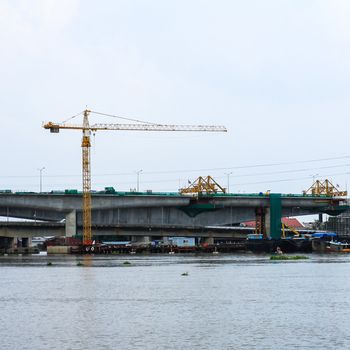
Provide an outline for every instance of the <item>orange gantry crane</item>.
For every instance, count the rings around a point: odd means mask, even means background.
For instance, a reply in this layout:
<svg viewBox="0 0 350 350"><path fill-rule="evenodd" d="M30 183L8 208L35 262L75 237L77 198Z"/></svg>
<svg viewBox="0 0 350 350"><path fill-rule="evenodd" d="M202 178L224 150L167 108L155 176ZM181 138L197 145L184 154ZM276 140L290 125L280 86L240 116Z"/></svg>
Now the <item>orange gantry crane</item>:
<svg viewBox="0 0 350 350"><path fill-rule="evenodd" d="M314 196L321 196L321 195L333 197L343 197L347 196L347 191L342 191L338 189L339 185L335 186L332 184L330 180L327 179L323 181L317 180L313 183L313 184L308 190L304 191L303 190L303 195L310 194Z"/></svg>
<svg viewBox="0 0 350 350"><path fill-rule="evenodd" d="M195 194L199 195L204 193L209 194L218 193L218 192L222 193L226 193L226 189L220 186L212 177L208 175L209 176L205 177L199 176L194 182L190 183L188 187L180 189L180 193L183 194Z"/></svg>
<svg viewBox="0 0 350 350"><path fill-rule="evenodd" d="M227 130L224 126L192 125L169 125L146 122L134 119L117 116L93 111L87 109L61 123L48 122L43 124L43 128L49 129L51 133L59 133L60 129L81 130L83 134L81 146L82 148L82 163L83 185L83 201L82 205L83 217L83 246L89 246L92 244L91 215L91 171L90 150L91 144L90 137L92 132L103 130L130 131L172 131L207 132L226 132ZM89 119L90 113L122 119L134 122L130 124L123 123L121 124L113 124L97 123L90 126ZM83 124L72 124L66 123L70 120L77 117L83 114Z"/></svg>

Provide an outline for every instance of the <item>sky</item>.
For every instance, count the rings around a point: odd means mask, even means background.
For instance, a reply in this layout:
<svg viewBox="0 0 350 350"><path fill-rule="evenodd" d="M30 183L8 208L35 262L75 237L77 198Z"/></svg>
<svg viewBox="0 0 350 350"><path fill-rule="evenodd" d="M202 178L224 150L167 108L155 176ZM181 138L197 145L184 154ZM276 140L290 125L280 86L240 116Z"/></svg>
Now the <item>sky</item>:
<svg viewBox="0 0 350 350"><path fill-rule="evenodd" d="M136 172L140 170L140 190L176 191L198 177L210 175L233 193L265 192L300 193L310 187L314 179L328 178L345 190L350 175L349 124L350 82L350 2L346 0L219 0L215 1L197 0L184 1L140 0L0 0L0 86L1 156L0 189L39 191L39 169L43 167L42 182L44 191L81 188L81 132L63 129L59 134L51 134L42 128L42 121L60 122L86 109L163 124L226 125L228 133L166 133L106 131L97 133L92 139L92 188L98 191L109 185L121 191L136 188ZM119 119L91 115L91 122L122 123Z"/></svg>

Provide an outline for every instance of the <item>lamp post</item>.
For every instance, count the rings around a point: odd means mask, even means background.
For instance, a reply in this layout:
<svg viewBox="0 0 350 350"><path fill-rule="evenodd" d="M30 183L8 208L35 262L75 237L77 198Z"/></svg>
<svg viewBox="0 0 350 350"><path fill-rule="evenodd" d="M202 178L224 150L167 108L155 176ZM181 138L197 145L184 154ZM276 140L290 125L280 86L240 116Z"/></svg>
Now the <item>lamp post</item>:
<svg viewBox="0 0 350 350"><path fill-rule="evenodd" d="M136 171L137 177L137 192L139 192L139 184L140 180L139 182L140 177L140 173L144 170L140 169L139 171Z"/></svg>
<svg viewBox="0 0 350 350"><path fill-rule="evenodd" d="M38 170L40 173L40 193L42 193L42 173L45 168L46 167L41 167L43 168L39 168Z"/></svg>
<svg viewBox="0 0 350 350"><path fill-rule="evenodd" d="M230 193L230 175L234 174L232 173L234 172L228 172L230 173L225 173L226 176L227 174L227 193Z"/></svg>

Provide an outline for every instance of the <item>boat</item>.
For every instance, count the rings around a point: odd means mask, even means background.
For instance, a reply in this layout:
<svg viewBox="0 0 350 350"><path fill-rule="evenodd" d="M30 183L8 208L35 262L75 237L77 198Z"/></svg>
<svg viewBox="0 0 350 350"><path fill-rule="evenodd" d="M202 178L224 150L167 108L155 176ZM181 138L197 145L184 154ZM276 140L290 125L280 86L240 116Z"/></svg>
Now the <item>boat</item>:
<svg viewBox="0 0 350 350"><path fill-rule="evenodd" d="M344 242L330 241L326 247L326 251L331 252L342 252L346 253L350 252L350 243Z"/></svg>
<svg viewBox="0 0 350 350"><path fill-rule="evenodd" d="M319 231L317 232L316 232L311 235L313 237L311 238L312 244L312 251L319 253L323 253L328 252L335 251L337 250L332 250L337 248L334 246L331 251L330 246L330 242L336 242L337 236L337 234L333 232L329 232Z"/></svg>

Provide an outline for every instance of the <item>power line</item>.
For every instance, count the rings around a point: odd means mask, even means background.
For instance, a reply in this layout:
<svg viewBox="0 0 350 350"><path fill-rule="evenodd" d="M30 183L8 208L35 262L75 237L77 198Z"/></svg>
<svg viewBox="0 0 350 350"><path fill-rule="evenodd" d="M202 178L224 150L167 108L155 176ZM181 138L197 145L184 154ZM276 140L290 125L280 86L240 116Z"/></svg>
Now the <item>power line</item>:
<svg viewBox="0 0 350 350"><path fill-rule="evenodd" d="M222 167L218 168L208 168L196 169L188 170L188 169L168 171L145 171L144 174L163 174L172 173L191 172L214 171L223 170L246 169L251 168L268 167L286 165L317 162L324 161L344 159L348 159L350 158L349 154L348 156L335 157L331 158L323 158L307 160L303 160L290 162L270 163L241 166Z"/></svg>
<svg viewBox="0 0 350 350"><path fill-rule="evenodd" d="M314 168L306 168L290 170L277 171L273 172L257 173L253 173L236 175L232 175L232 177L243 177L254 176L273 175L278 174L291 173L300 172L317 170L335 168L340 168L350 166L350 164L345 164L341 165L336 165L326 166Z"/></svg>
<svg viewBox="0 0 350 350"><path fill-rule="evenodd" d="M290 178L274 180L261 181L257 182L245 183L235 184L236 186L251 185L267 183L288 182L286 181L296 181L308 179L312 178L312 176L310 175L306 177L292 178ZM350 174L350 172L346 172L342 173L338 173L328 174L322 175L327 177L331 176L335 176L348 175Z"/></svg>
<svg viewBox="0 0 350 350"><path fill-rule="evenodd" d="M226 170L241 169L257 168L262 167L269 167L283 165L288 165L306 163L320 162L324 161L344 159L349 159L350 156L341 156L343 157L323 158L308 160L303 160L290 162L272 163L259 164L243 166L228 167L216 168L209 168L186 170L185 169L181 170L157 171L144 171L143 174L146 175L162 174L183 173ZM330 168L343 167L350 166L350 164L341 164L339 165L334 165L312 168L307 168L287 170L260 173L250 174L232 175L232 177L254 176L261 175L270 175L282 173L295 172L309 171ZM119 173L108 173L94 174L93 177L112 176L129 176L134 175L134 172L123 172ZM51 175L47 174L44 178L54 178L77 177L81 177L81 174L73 174ZM0 175L0 178L37 178L37 175Z"/></svg>

